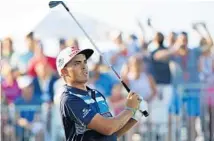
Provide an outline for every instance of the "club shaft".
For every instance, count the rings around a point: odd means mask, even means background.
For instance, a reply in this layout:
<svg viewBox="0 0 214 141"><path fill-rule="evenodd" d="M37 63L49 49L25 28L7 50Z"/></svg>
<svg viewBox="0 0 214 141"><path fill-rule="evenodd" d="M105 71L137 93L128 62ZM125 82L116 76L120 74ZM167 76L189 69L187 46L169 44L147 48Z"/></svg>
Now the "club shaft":
<svg viewBox="0 0 214 141"><path fill-rule="evenodd" d="M69 12L69 13L72 17L79 27L83 32L85 35L89 40L99 54L103 59L107 65L111 68L117 77L121 82L124 86L129 93L130 91L130 90L127 85L123 81L119 75L112 66L105 58L94 42L87 33L81 25L76 19L73 15L73 14Z"/></svg>

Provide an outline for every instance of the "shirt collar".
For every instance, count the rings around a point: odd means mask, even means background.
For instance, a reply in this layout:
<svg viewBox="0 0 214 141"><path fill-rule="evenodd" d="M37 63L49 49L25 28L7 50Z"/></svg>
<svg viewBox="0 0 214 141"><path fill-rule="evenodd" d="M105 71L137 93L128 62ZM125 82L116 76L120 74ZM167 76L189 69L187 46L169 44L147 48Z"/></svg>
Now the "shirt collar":
<svg viewBox="0 0 214 141"><path fill-rule="evenodd" d="M64 87L71 92L76 94L87 95L89 94L90 89L91 88L87 87L88 91L83 90L75 87L70 86L66 84L65 83Z"/></svg>

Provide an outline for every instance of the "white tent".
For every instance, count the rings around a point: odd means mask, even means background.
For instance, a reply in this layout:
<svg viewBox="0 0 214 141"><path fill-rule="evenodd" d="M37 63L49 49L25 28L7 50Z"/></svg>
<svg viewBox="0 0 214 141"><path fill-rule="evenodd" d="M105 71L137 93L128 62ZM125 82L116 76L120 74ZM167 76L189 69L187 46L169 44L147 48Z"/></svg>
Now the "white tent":
<svg viewBox="0 0 214 141"><path fill-rule="evenodd" d="M48 15L35 27L33 31L36 33L38 37L43 38L70 38L72 37L80 39L85 37L82 30L81 30L69 14L64 8L61 4L56 7L51 9ZM83 14L76 12L72 12L72 13L88 34L94 39L99 40L103 40L106 38L107 32L111 30L113 27L103 22L101 22L97 19L92 18Z"/></svg>

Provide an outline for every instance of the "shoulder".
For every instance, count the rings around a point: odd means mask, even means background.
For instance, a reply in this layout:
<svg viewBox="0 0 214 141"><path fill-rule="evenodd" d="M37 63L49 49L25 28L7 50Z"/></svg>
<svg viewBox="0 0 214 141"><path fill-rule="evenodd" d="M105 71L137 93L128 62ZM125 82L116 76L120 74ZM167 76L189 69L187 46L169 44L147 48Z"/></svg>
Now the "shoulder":
<svg viewBox="0 0 214 141"><path fill-rule="evenodd" d="M83 95L70 92L71 91L64 90L64 91L60 97L60 104L63 105L70 105L68 106L76 105L74 106L79 105L79 106L82 105L89 104L93 103L92 99L88 96L85 96Z"/></svg>
<svg viewBox="0 0 214 141"><path fill-rule="evenodd" d="M66 103L70 101L75 101L81 99L76 96L70 93L69 91L65 90L64 91L61 96L61 98L60 96L61 102Z"/></svg>

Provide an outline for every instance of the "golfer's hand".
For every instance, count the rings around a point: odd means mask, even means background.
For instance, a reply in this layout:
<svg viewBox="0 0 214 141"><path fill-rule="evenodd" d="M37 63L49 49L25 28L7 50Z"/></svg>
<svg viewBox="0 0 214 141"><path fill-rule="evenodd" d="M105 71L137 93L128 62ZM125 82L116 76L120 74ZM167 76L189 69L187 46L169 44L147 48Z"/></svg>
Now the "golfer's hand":
<svg viewBox="0 0 214 141"><path fill-rule="evenodd" d="M141 101L138 99L140 99L139 95L133 92L130 92L127 97L126 106L131 108L138 109L139 107L139 105Z"/></svg>

